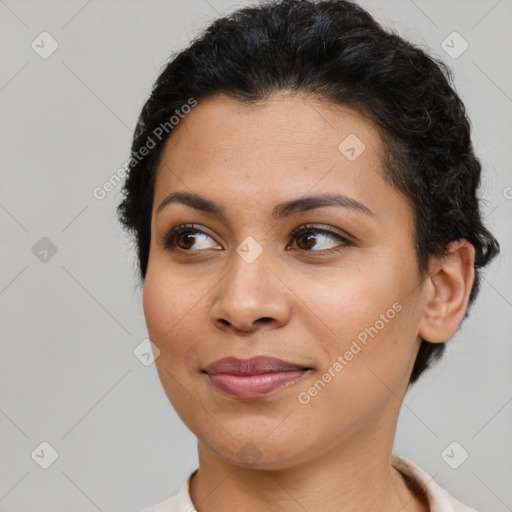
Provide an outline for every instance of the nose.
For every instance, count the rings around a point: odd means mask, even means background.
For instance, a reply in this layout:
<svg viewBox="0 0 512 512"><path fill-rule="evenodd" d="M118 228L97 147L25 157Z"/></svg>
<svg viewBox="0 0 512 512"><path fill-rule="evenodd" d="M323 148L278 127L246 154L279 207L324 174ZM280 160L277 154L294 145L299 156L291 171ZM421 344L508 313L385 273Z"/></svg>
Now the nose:
<svg viewBox="0 0 512 512"><path fill-rule="evenodd" d="M276 271L270 268L268 259L263 252L255 261L249 263L236 253L233 256L232 266L215 288L216 292L211 311L211 319L217 328L225 331L250 332L260 329L268 330L285 325L289 320L291 307L290 309L289 291L282 278Z"/></svg>

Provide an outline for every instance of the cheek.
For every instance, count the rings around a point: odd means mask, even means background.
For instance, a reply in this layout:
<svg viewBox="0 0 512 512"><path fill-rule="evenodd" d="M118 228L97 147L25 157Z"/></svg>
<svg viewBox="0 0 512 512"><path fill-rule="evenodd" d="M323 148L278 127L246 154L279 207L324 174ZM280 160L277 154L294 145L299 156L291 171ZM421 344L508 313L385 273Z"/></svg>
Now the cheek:
<svg viewBox="0 0 512 512"><path fill-rule="evenodd" d="M365 329L379 321L378 327L380 331L380 315L385 315L387 320L395 316L395 312L392 308L400 293L396 292L396 282L384 281L381 272L372 273L371 269L363 268L347 272L347 268L337 269L324 276L302 279L303 288L296 287L296 293L299 299L297 306L302 311L301 320L311 322L309 328L316 338L327 348L343 352L353 339L359 337L364 340Z"/></svg>
<svg viewBox="0 0 512 512"><path fill-rule="evenodd" d="M175 304L173 304L172 295L167 292L167 283L148 268L143 289L143 305L144 315L151 341L160 345L166 331L172 327L172 320L170 312L175 310Z"/></svg>
<svg viewBox="0 0 512 512"><path fill-rule="evenodd" d="M386 267L386 272L382 272L382 267L368 266L350 274L333 272L329 278L316 281L301 298L313 314L306 315L312 323L308 326L325 355L322 360L326 370L337 361L338 356L342 356L346 361L341 372L335 374L343 374L344 378L334 379L337 383L333 387L343 386L343 381L352 386L367 380L374 381L381 375L392 380L402 377L407 370L416 347L416 325L418 321L419 310L414 304L414 294L409 283L414 281L414 272L405 266L399 267L391 264ZM411 276L410 280L405 279L406 274Z"/></svg>
<svg viewBox="0 0 512 512"><path fill-rule="evenodd" d="M160 349L160 355L155 361L159 372L168 371L184 380L188 380L198 371L198 367L205 359L204 351L210 346L208 337L209 332L207 324L210 306L209 295L216 280L198 278L194 280L184 276L179 272L166 269L160 271L155 265L148 268L143 290L143 307L146 324L150 340Z"/></svg>
<svg viewBox="0 0 512 512"><path fill-rule="evenodd" d="M143 307L145 319L150 339L159 346L160 350L168 350L171 344L179 342L187 332L187 326L196 325L188 318L194 314L194 305L197 301L195 294L191 291L190 284L183 283L175 274L171 276L167 273L157 271L148 267L143 290Z"/></svg>
<svg viewBox="0 0 512 512"><path fill-rule="evenodd" d="M196 321L201 303L195 294L191 291L189 282L183 283L174 273L171 278L167 272L156 272L154 267L148 268L143 290L143 307L146 324L150 340L159 348L160 353L154 362L164 390L169 400L184 422L188 423L187 415L200 415L200 411L190 412L191 405L190 394L194 389L193 379L198 371L199 352L194 342L203 338L198 331L203 322Z"/></svg>

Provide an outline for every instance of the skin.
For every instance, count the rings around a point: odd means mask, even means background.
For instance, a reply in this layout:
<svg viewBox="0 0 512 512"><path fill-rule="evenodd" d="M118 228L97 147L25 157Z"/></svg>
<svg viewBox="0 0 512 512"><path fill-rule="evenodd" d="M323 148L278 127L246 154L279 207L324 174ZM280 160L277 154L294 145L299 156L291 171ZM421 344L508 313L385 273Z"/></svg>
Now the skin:
<svg viewBox="0 0 512 512"><path fill-rule="evenodd" d="M199 470L191 482L190 494L198 512L223 510L337 512L360 510L386 512L416 512L429 510L423 500L408 489L401 474L391 466L391 455L398 415L422 336L431 342L444 342L454 334L465 313L473 280L474 248L464 240L452 241L448 257L432 260L428 276L420 275L414 250L412 209L408 201L386 182L380 159L382 143L375 125L352 110L308 97L281 93L251 106L219 95L200 102L175 128L165 147L157 173L151 224L151 245L142 301L150 339L160 351L155 363L166 394L181 419L198 438ZM213 387L202 370L213 361L231 355L246 359L258 354L276 357L313 369L296 381L259 399L245 400L226 396ZM397 302L403 307L333 379L305 405L298 401L298 393L309 389L362 332ZM270 218L271 209L282 201L324 192L339 192L365 204L374 215L334 206L294 214L277 222ZM162 200L175 191L196 193L220 204L226 211L226 220L175 202L156 212ZM182 249L171 251L163 245L165 234L173 227L190 222L206 233L191 242L178 237ZM351 246L316 231L312 243L289 236L294 229L309 223L337 230L352 241ZM356 134L367 149L352 162L337 147L350 134ZM250 235L263 250L256 260L249 264L235 250ZM240 451L252 454L252 461L239 455ZM337 246L341 252L326 253Z"/></svg>

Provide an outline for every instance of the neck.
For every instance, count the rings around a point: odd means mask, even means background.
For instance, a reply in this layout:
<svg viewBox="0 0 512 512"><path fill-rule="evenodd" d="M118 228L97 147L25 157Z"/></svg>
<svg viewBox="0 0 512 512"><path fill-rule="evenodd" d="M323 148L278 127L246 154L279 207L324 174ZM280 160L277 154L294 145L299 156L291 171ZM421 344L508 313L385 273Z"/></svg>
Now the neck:
<svg viewBox="0 0 512 512"><path fill-rule="evenodd" d="M212 512L220 510L232 510L293 512L306 510L310 512L352 512L357 509L369 512L423 512L428 509L425 503L409 489L401 474L391 466L391 454L397 417L394 423L385 418L373 425L369 432L358 432L334 446L326 447L325 451L314 458L308 457L306 461L283 469L258 469L254 467L242 467L222 459L202 442L198 441L199 468L190 485L191 499L200 512Z"/></svg>

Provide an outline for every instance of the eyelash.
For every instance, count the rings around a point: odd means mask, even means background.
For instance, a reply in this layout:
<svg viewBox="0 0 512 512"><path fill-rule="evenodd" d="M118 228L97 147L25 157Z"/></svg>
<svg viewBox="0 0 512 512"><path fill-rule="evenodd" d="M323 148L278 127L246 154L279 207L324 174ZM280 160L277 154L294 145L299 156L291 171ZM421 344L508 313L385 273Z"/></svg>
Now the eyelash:
<svg viewBox="0 0 512 512"><path fill-rule="evenodd" d="M343 252L346 248L354 245L350 240L333 230L326 228L319 228L314 225L308 224L295 229L290 235L292 239L296 239L307 233L319 233L327 235L342 242L341 246L338 246L332 249L317 251L302 249L298 250L308 253L329 254ZM195 251L193 249L189 250L177 248L175 242L176 237L184 233L198 233L203 234L211 238L207 233L199 229L195 228L193 224L184 224L171 229L165 236L162 244L167 250L172 251L186 253L191 253Z"/></svg>

